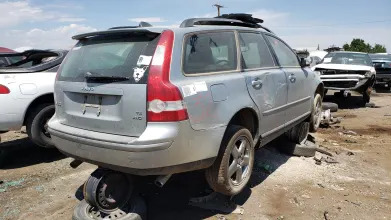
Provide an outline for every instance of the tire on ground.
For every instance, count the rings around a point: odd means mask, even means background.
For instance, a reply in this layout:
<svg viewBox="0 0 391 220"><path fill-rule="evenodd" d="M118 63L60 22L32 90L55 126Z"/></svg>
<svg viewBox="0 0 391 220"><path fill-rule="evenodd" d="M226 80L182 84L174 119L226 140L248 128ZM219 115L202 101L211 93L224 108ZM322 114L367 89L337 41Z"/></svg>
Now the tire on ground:
<svg viewBox="0 0 391 220"><path fill-rule="evenodd" d="M301 123L292 128L288 131L287 130L286 135L290 141L297 144L301 144L305 142L307 138L309 131L309 122L301 122Z"/></svg>
<svg viewBox="0 0 391 220"><path fill-rule="evenodd" d="M55 111L55 109L54 104L50 103L45 103L37 106L31 111L27 117L26 122L26 130L29 137L34 143L42 147L49 148L55 147L54 146L54 145L51 138L47 137L42 131L43 127L46 123L46 121L44 120L50 119L53 115Z"/></svg>
<svg viewBox="0 0 391 220"><path fill-rule="evenodd" d="M326 110L330 109L331 112L337 112L338 110L338 104L329 102L323 102L322 105L322 110Z"/></svg>
<svg viewBox="0 0 391 220"><path fill-rule="evenodd" d="M117 218L114 219L118 220L146 220L147 218L147 209L146 204L143 198L139 196L134 196L130 199L129 206L130 204L130 208L126 213L122 211L122 215ZM75 208L73 213L72 220L92 220L95 218L92 218L90 213L87 212L91 210L92 209L98 209L92 207L84 200L82 200ZM100 214L100 217L102 220L105 219L106 216ZM112 219L114 218L106 218L108 219Z"/></svg>
<svg viewBox="0 0 391 220"><path fill-rule="evenodd" d="M371 102L370 101L370 94L366 91L365 90L363 94L363 98L364 104Z"/></svg>
<svg viewBox="0 0 391 220"><path fill-rule="evenodd" d="M309 131L311 132L315 132L318 130L321 120L322 102L322 97L320 94L316 94L314 98L314 101L312 107L310 119L310 124ZM316 109L318 105L320 109L318 110L320 111L317 119L316 117L315 119Z"/></svg>
<svg viewBox="0 0 391 220"><path fill-rule="evenodd" d="M253 139L251 134L249 130L243 127L235 125L232 125L228 127L226 132L223 138L217 158L213 165L207 169L205 173L206 179L210 187L215 191L230 196L235 195L239 193L244 189L248 182L250 178L252 172L254 161L254 156L255 156ZM247 177L246 175L239 185L235 185L231 183L231 177L228 177L228 171L230 160L232 150L235 144L239 137L243 137L248 139L250 147L249 166L248 164Z"/></svg>

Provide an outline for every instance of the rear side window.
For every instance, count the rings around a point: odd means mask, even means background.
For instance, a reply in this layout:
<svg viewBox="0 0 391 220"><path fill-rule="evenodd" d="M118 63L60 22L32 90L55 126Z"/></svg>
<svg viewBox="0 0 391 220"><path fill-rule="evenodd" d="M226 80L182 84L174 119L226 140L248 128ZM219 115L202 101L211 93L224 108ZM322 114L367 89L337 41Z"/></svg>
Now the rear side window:
<svg viewBox="0 0 391 220"><path fill-rule="evenodd" d="M261 34L255 33L240 33L239 36L241 53L243 61L243 69L250 69L270 67L275 67L274 62L270 52L266 43Z"/></svg>
<svg viewBox="0 0 391 220"><path fill-rule="evenodd" d="M137 83L146 83L146 77L150 63L156 44L158 34L132 33L125 34L105 35L80 40L69 53L62 66L60 72L59 81L70 81L81 82L86 80L86 75L92 75L102 77L126 77L130 80L125 80L120 82L135 83L136 81L133 76L134 71L143 72L141 80L137 79Z"/></svg>
<svg viewBox="0 0 391 220"><path fill-rule="evenodd" d="M183 69L186 74L204 73L213 72L228 71L237 69L237 59L235 35L233 32L219 32L217 33L200 33L192 34L186 37L185 42L183 64Z"/></svg>
<svg viewBox="0 0 391 220"><path fill-rule="evenodd" d="M295 53L284 43L280 40L274 37L267 35L266 36L270 43L278 59L279 63L281 66L290 67L300 67L299 62Z"/></svg>
<svg viewBox="0 0 391 220"><path fill-rule="evenodd" d="M5 66L9 65L7 59L2 57L0 57L0 67L7 67Z"/></svg>

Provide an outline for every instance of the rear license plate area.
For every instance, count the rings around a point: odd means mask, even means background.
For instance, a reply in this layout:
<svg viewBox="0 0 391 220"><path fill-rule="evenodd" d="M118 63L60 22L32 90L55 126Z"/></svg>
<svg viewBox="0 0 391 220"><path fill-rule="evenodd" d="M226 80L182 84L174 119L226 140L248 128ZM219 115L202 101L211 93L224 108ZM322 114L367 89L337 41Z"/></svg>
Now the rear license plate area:
<svg viewBox="0 0 391 220"><path fill-rule="evenodd" d="M103 96L101 95L84 95L84 101L82 105L82 111L83 115L90 111L95 112L95 113L99 117L102 111Z"/></svg>

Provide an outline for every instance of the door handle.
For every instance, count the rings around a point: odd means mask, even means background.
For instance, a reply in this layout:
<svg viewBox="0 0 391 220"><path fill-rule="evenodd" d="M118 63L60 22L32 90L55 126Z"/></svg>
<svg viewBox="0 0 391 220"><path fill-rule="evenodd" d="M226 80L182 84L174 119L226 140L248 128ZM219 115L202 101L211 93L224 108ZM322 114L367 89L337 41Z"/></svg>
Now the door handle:
<svg viewBox="0 0 391 220"><path fill-rule="evenodd" d="M288 77L291 83L295 83L296 81L296 77L294 73L290 73L289 77Z"/></svg>
<svg viewBox="0 0 391 220"><path fill-rule="evenodd" d="M262 80L258 79L260 78L255 78L252 82L252 84L253 88L258 90L262 88Z"/></svg>

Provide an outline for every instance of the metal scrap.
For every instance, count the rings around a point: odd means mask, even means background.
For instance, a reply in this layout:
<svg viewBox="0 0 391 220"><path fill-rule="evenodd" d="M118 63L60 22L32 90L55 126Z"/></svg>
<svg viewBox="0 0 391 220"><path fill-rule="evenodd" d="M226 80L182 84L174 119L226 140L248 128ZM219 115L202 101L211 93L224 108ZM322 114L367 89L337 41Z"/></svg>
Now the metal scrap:
<svg viewBox="0 0 391 220"><path fill-rule="evenodd" d="M325 127L329 127L331 125L340 123L342 119L341 117L336 117L338 118L332 117L330 109L328 109L323 111L322 110L321 117L321 125Z"/></svg>

